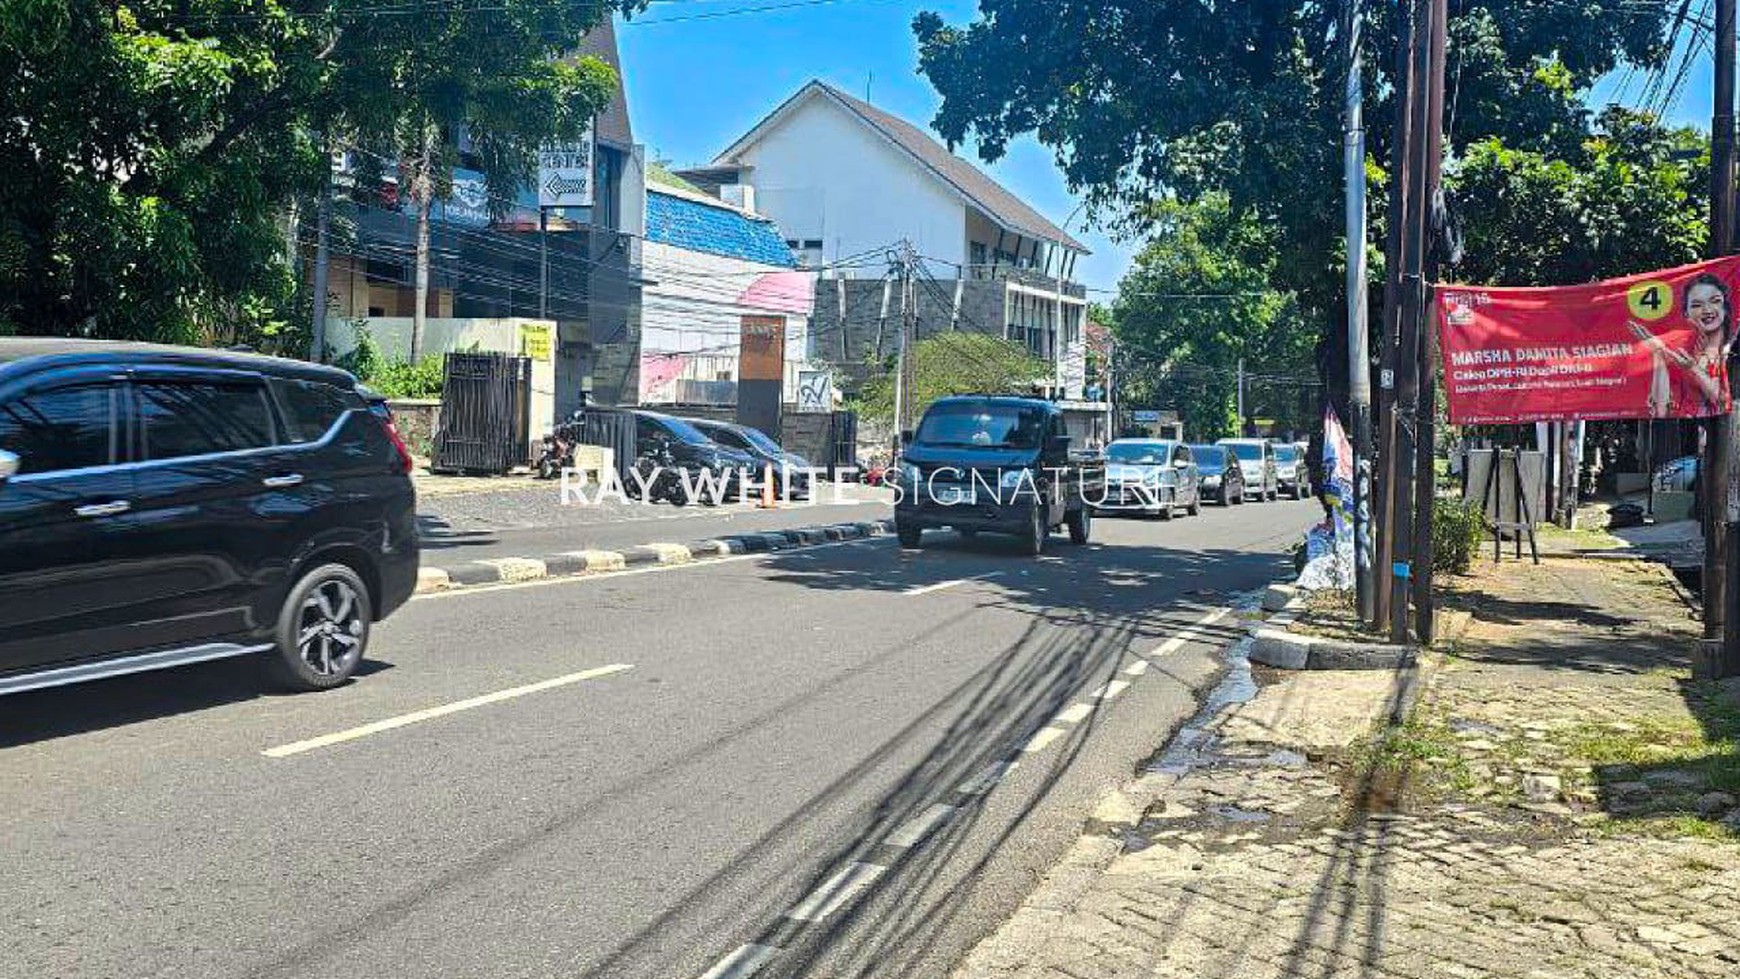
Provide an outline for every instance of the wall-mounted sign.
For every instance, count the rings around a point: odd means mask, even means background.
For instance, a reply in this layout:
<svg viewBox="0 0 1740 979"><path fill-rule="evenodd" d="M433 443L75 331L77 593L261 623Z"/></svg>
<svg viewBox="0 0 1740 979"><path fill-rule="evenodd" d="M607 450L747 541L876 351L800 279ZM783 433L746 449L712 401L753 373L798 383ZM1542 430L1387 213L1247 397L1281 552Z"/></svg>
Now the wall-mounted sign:
<svg viewBox="0 0 1740 979"><path fill-rule="evenodd" d="M798 398L797 407L800 412L820 412L831 411L833 404L833 376L829 370L799 371Z"/></svg>
<svg viewBox="0 0 1740 979"><path fill-rule="evenodd" d="M539 323L525 322L518 326L520 353L534 361L547 363L553 361L553 329L549 323Z"/></svg>
<svg viewBox="0 0 1740 979"><path fill-rule="evenodd" d="M577 142L551 145L539 150L538 193L540 207L591 207L594 202L594 131L590 124Z"/></svg>

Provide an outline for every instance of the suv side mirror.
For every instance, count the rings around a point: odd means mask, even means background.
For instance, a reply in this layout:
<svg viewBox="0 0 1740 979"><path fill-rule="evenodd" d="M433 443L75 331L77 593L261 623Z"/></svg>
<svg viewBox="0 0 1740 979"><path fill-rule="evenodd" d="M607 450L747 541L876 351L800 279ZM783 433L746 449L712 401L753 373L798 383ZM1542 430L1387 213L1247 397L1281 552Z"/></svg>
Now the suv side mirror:
<svg viewBox="0 0 1740 979"><path fill-rule="evenodd" d="M913 440L914 434L914 430L902 430L899 435L900 444L903 446L910 444Z"/></svg>
<svg viewBox="0 0 1740 979"><path fill-rule="evenodd" d="M0 483L3 483L18 473L20 468L20 460L17 455L5 450L0 450Z"/></svg>

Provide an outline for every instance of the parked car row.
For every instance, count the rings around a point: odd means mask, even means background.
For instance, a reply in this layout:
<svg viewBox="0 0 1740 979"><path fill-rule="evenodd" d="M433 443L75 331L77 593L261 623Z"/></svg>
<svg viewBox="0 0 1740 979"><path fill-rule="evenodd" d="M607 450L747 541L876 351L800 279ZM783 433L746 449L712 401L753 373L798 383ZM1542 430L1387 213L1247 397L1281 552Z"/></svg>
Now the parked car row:
<svg viewBox="0 0 1740 979"><path fill-rule="evenodd" d="M1248 500L1276 500L1284 493L1298 500L1310 494L1309 472L1303 461L1303 448L1294 444L1275 444L1268 439L1223 439L1213 445L1157 439L1118 439L1107 447L1107 491L1105 501L1095 508L1104 511L1146 514L1168 519L1181 509L1194 516L1206 499L1228 507Z"/></svg>
<svg viewBox="0 0 1740 979"><path fill-rule="evenodd" d="M749 489L758 492L771 468L775 495L785 495L787 478L791 480L790 496L804 498L811 492L810 461L781 447L778 442L756 428L722 421L684 418L649 410L627 410L635 426L636 456L632 467L643 479L629 479L625 489L639 496L642 482L649 482L645 495L650 501L683 504L692 498L684 488L705 485L723 487L718 494L698 493L693 497L699 502L713 503L740 495L745 472ZM560 425L544 440L544 448L536 467L541 478L553 478L563 466L571 466L584 412L576 412L574 418Z"/></svg>

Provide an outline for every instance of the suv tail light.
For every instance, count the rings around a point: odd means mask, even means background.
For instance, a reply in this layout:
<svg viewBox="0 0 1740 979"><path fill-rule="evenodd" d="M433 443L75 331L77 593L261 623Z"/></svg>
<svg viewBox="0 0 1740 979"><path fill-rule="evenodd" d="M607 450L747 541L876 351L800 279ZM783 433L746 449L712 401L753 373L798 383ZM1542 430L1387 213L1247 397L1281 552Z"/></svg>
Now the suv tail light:
<svg viewBox="0 0 1740 979"><path fill-rule="evenodd" d="M381 422L399 457L400 463L398 471L408 475L414 470L413 456L397 427L390 410L385 404L375 403L370 405L370 410Z"/></svg>

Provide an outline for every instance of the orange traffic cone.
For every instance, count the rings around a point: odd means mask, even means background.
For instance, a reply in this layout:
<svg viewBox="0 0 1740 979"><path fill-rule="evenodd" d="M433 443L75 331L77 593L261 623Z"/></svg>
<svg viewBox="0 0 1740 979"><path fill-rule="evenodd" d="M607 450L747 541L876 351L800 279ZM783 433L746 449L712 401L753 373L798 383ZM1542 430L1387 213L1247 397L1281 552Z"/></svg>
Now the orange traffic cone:
<svg viewBox="0 0 1740 979"><path fill-rule="evenodd" d="M775 496L773 473L773 468L770 463L764 470L764 478L762 490L761 502L758 504L759 508L769 509L776 508L777 504Z"/></svg>

